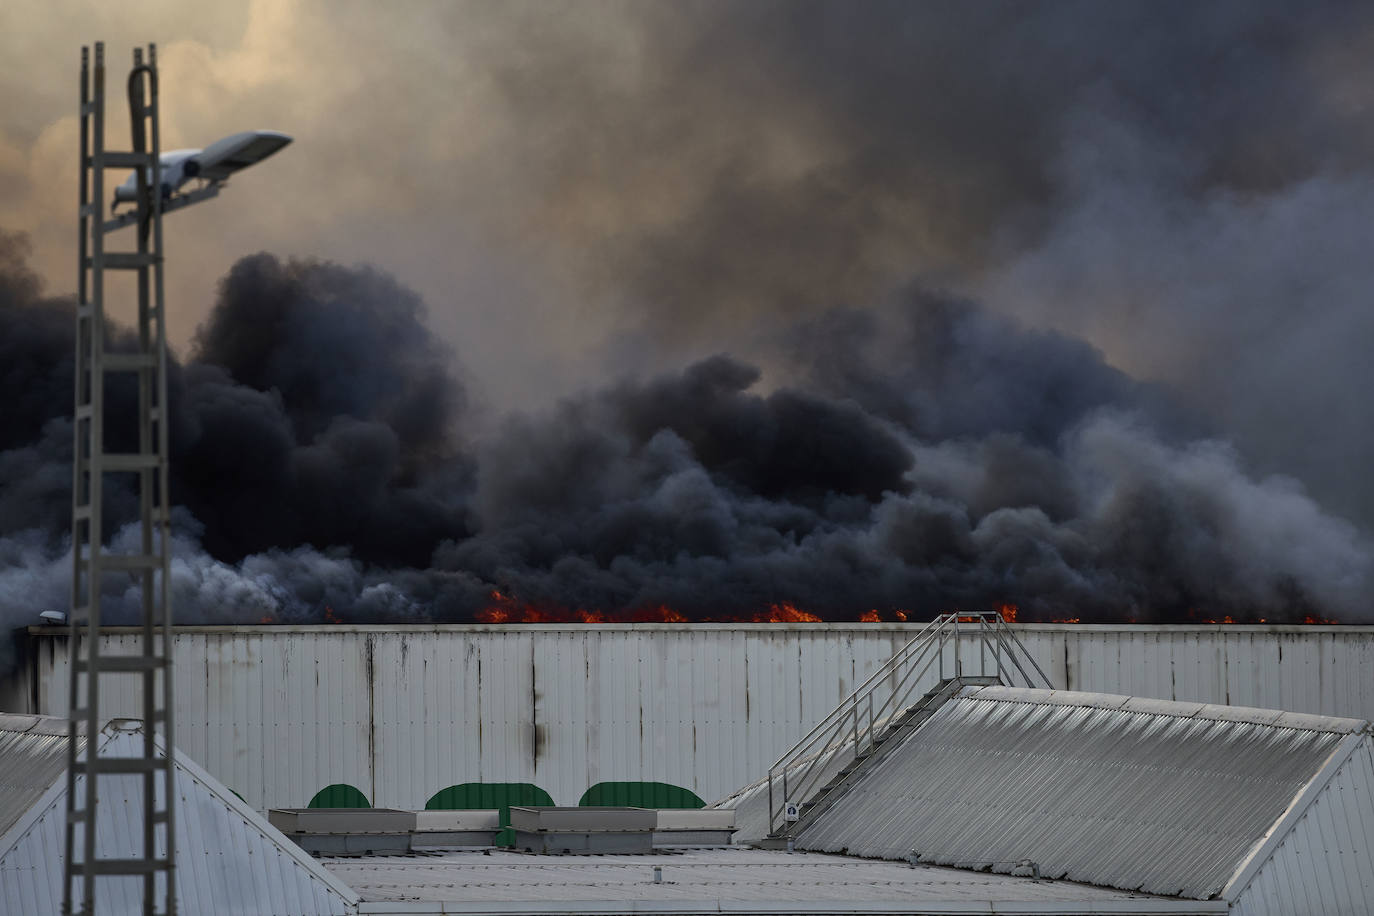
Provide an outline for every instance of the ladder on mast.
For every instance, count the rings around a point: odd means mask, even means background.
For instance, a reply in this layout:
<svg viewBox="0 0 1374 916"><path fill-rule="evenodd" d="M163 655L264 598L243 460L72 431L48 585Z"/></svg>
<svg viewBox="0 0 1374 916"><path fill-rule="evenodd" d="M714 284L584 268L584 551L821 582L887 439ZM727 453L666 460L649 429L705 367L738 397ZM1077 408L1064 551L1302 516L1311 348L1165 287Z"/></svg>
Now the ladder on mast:
<svg viewBox="0 0 1374 916"><path fill-rule="evenodd" d="M128 80L132 151L105 150L105 71L103 42L96 42L93 65L88 47L81 50L80 171L72 522L73 559L63 914L95 914L98 878L140 879L144 915L172 916L176 913L172 709L167 367L158 92L155 45L135 50ZM112 757L100 754L102 677L134 676L139 679L143 724L140 756ZM128 574L141 590L141 651L136 654L102 655L101 577ZM137 553L116 553L103 546L102 507L105 474L134 474L141 509ZM108 855L109 832L98 830L99 795L111 778L126 784L141 783L142 837L137 849L116 849L118 857ZM137 248L132 251L106 250L105 236L119 227L103 220L106 169L135 170L137 177ZM132 271L137 283L137 349L111 347L106 330L105 272ZM137 377L137 417L106 415L106 381L118 375ZM130 421L136 422L137 452L106 452L106 419L116 436L128 434ZM154 740L160 727L161 747Z"/></svg>

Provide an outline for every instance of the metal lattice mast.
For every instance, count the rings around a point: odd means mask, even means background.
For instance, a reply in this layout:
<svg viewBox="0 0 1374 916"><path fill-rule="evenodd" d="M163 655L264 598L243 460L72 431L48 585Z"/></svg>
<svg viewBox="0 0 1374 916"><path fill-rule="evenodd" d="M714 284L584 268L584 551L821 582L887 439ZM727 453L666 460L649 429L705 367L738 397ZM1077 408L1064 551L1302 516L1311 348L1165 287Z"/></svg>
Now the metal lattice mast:
<svg viewBox="0 0 1374 916"><path fill-rule="evenodd" d="M172 707L167 377L158 91L155 46L149 45L146 64L136 48L128 81L133 150L113 153L104 149L104 44L95 43L93 70L87 48L82 48L80 127L79 273L76 327L70 695L63 913L95 913L97 878L104 876L142 877L144 914L175 914ZM101 677L130 674L139 676L144 724L141 756L112 758L99 754ZM103 776L135 777L141 782L143 838L139 850L121 850L118 858L100 854L97 823ZM142 590L141 653L101 656L101 587L103 574L130 574ZM101 506L105 474L128 473L136 475L140 507L139 553L109 553L103 547ZM133 251L105 251L104 236L129 222L103 221L104 169L134 169L137 176L137 248ZM135 271L137 284L137 350L107 352L105 279L105 270ZM112 453L105 450L106 375L135 374L138 388L137 418L109 416L112 427L137 423L137 453ZM161 755L153 734L160 725L163 735Z"/></svg>

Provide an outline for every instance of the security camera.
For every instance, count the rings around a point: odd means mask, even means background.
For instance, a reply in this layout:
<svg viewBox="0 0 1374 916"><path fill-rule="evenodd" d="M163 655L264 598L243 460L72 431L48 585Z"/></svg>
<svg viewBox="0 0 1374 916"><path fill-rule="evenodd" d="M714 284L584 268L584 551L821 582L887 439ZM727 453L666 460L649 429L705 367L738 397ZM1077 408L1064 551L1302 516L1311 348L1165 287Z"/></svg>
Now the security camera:
<svg viewBox="0 0 1374 916"><path fill-rule="evenodd" d="M200 179L216 183L223 182L233 173L261 161L292 142L292 138L284 133L268 130L237 132L202 149L182 149L161 154L159 160L161 167L161 193L165 200L192 179ZM112 209L121 203L137 201L137 172L133 172L115 191ZM146 180L151 184L152 178L150 169Z"/></svg>
<svg viewBox="0 0 1374 916"><path fill-rule="evenodd" d="M67 617L66 613L57 611L44 611L39 614L39 617L42 622L49 625L64 625L67 621Z"/></svg>

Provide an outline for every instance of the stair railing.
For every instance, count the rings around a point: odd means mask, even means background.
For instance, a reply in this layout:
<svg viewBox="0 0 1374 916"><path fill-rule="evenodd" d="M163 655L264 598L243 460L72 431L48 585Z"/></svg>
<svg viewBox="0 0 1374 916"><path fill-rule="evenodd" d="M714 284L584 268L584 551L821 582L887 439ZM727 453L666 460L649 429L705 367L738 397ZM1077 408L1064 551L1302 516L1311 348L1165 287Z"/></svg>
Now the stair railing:
<svg viewBox="0 0 1374 916"><path fill-rule="evenodd" d="M768 772L768 800L771 834L780 835L797 816L788 817L787 805L808 802L824 784L823 778L835 774L847 763L869 753L891 722L908 709L930 669L936 666L939 683L965 675L965 648L976 646L979 676L997 678L1004 684L1048 688L1052 684L998 611L973 611L941 615L924 627L860 685L827 716L778 759Z"/></svg>

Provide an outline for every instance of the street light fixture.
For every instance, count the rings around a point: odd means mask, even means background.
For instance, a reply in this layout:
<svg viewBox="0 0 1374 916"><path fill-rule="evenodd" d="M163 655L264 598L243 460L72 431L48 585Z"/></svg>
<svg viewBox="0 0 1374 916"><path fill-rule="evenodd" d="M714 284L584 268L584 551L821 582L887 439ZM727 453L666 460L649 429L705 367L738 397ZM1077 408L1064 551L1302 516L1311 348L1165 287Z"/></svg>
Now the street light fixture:
<svg viewBox="0 0 1374 916"><path fill-rule="evenodd" d="M268 129L234 133L202 149L184 149L160 154L160 178L155 180L151 168L146 170L145 182L148 188L160 183L163 214L215 196L231 175L265 159L292 142L292 136ZM137 203L139 193L139 177L136 170L114 191L112 212L122 203ZM136 209L106 222L105 231L111 231L136 222L138 218ZM196 180L200 185L188 192L182 192L182 187Z"/></svg>

